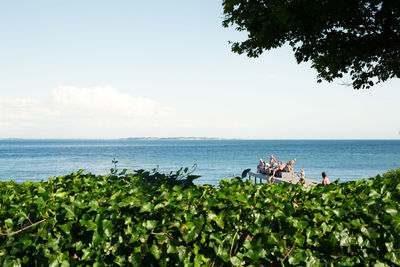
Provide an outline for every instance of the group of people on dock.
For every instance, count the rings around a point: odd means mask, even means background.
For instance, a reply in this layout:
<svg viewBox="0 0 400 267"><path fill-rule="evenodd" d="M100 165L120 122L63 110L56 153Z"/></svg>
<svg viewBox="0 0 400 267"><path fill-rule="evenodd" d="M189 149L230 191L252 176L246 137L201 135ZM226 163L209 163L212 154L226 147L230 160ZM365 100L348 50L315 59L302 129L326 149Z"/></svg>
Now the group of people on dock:
<svg viewBox="0 0 400 267"><path fill-rule="evenodd" d="M269 163L268 163L261 158L257 167L257 172L266 175L270 176L269 180L268 181L273 183L273 181L276 175L281 172L286 172L291 173L294 177L296 173L299 178L299 182L302 184L306 183L305 182L305 172L306 171L302 170L299 172L294 172L293 165L296 161L296 158L293 159L286 163L283 161L277 161L275 157L271 154L270 158ZM329 185L331 182L329 178L327 177L326 172L322 172L322 177L323 179L322 184L325 185Z"/></svg>
<svg viewBox="0 0 400 267"><path fill-rule="evenodd" d="M276 174L280 172L288 172L294 174L293 164L296 162L296 158L293 159L286 163L283 161L277 161L275 157L271 154L270 158L269 163L268 163L261 158L259 163L257 167L257 172L263 174L273 177L275 177ZM301 170L301 176L304 177L305 175L304 170Z"/></svg>

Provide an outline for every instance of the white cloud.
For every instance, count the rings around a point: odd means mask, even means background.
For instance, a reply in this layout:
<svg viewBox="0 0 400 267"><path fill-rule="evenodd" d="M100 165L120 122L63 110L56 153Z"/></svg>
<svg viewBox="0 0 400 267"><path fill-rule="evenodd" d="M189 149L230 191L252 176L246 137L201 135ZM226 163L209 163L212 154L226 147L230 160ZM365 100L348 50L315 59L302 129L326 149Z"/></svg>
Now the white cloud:
<svg viewBox="0 0 400 267"><path fill-rule="evenodd" d="M155 128L173 121L175 114L172 108L163 106L152 99L141 97L135 97L129 94L122 93L111 86L87 88L82 88L70 86L61 86L54 89L47 98L40 99L18 98L12 99L0 98L0 137L47 138L74 138L85 137L101 138L127 136L135 136L138 129Z"/></svg>
<svg viewBox="0 0 400 267"><path fill-rule="evenodd" d="M11 126L11 123L9 122L4 122L0 121L0 128L7 128Z"/></svg>
<svg viewBox="0 0 400 267"><path fill-rule="evenodd" d="M2 119L25 120L27 120L39 117L47 117L56 116L60 113L57 111L45 106L42 102L37 100L31 99L23 99L19 98L15 99L0 99L0 118Z"/></svg>
<svg viewBox="0 0 400 267"><path fill-rule="evenodd" d="M83 88L68 86L62 86L54 89L49 100L25 99L21 98L13 99L5 99L0 98L0 119L9 119L17 121L41 120L55 118L61 119L64 117L73 117L78 116L83 118L88 117L108 117L119 117L135 119L140 118L155 118L167 116L172 112L171 108L161 106L155 101L151 99L140 97L134 97L128 94L121 93L116 89L112 87L105 87Z"/></svg>
<svg viewBox="0 0 400 267"><path fill-rule="evenodd" d="M275 73L267 73L266 75L265 73L265 78L270 79L275 79L279 78L279 75Z"/></svg>
<svg viewBox="0 0 400 267"><path fill-rule="evenodd" d="M129 94L125 94L110 86L103 87L83 88L68 86L61 86L54 89L52 93L52 101L58 108L62 114L75 115L82 117L100 117L104 116L111 117L113 116L135 118L147 118L163 116L167 115L171 109L160 106L157 102L151 99L140 97L134 97Z"/></svg>
<svg viewBox="0 0 400 267"><path fill-rule="evenodd" d="M85 88L70 86L60 86L52 90L48 96L38 99L21 98L15 99L0 98L0 138L14 137L23 138L113 138L143 136L224 136L226 132L233 133L239 129L248 128L248 123L238 120L234 116L228 117L215 113L211 116L200 114L193 116L193 110L185 108L175 111L172 107L165 106L150 98L138 97L128 93L124 93L111 86L105 86Z"/></svg>

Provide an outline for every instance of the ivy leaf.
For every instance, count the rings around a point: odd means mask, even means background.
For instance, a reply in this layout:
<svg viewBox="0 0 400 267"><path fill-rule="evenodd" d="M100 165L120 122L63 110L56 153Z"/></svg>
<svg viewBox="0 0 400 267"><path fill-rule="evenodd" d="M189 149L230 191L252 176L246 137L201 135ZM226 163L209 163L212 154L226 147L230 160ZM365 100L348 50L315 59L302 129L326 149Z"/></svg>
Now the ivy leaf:
<svg viewBox="0 0 400 267"><path fill-rule="evenodd" d="M389 207L391 208L388 208L384 211L387 213L393 216L397 214L397 210L393 208Z"/></svg>
<svg viewBox="0 0 400 267"><path fill-rule="evenodd" d="M230 260L233 266L241 266L242 264L242 260L239 258L235 256L233 256Z"/></svg>
<svg viewBox="0 0 400 267"><path fill-rule="evenodd" d="M225 225L224 222L222 215L217 215L214 213L209 213L207 216L207 220L210 221L215 221L218 226L223 229Z"/></svg>
<svg viewBox="0 0 400 267"><path fill-rule="evenodd" d="M400 265L400 252L388 252L390 253L386 253L384 258L390 261L394 264L396 265Z"/></svg>
<svg viewBox="0 0 400 267"><path fill-rule="evenodd" d="M156 220L146 220L143 224L143 225L146 229L150 230L154 229L157 225L158 221Z"/></svg>
<svg viewBox="0 0 400 267"><path fill-rule="evenodd" d="M147 203L145 204L141 207L141 208L139 212L152 212L153 208L154 208L154 204L152 203Z"/></svg>
<svg viewBox="0 0 400 267"><path fill-rule="evenodd" d="M162 250L155 244L153 244L150 249L151 254L157 259L155 260L159 260L161 256L162 252Z"/></svg>
<svg viewBox="0 0 400 267"><path fill-rule="evenodd" d="M13 220L10 218L9 218L4 221L8 227L12 227L13 223Z"/></svg>
<svg viewBox="0 0 400 267"><path fill-rule="evenodd" d="M69 218L75 218L76 216L74 208L74 206L70 205L65 205L64 203L63 207L65 208L66 212L66 217Z"/></svg>
<svg viewBox="0 0 400 267"><path fill-rule="evenodd" d="M92 256L95 252L95 251L89 248L84 248L86 249L82 249L83 254L82 256L82 260L90 260Z"/></svg>
<svg viewBox="0 0 400 267"><path fill-rule="evenodd" d="M74 224L74 221L71 221L64 224L60 225L59 226L59 227L64 233L69 234L73 224Z"/></svg>
<svg viewBox="0 0 400 267"><path fill-rule="evenodd" d="M301 250L302 251L296 251L294 254L293 252L289 255L289 259L288 260L289 264L294 265L298 265L296 264L303 263L305 261L307 256L306 255L305 251Z"/></svg>

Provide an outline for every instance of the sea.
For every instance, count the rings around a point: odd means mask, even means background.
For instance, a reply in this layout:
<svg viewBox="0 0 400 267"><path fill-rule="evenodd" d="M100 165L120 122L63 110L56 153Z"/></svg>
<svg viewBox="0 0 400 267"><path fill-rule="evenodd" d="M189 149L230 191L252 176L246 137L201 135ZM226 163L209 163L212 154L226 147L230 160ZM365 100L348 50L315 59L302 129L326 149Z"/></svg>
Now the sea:
<svg viewBox="0 0 400 267"><path fill-rule="evenodd" d="M325 171L332 181L337 179L341 182L356 180L372 177L392 169L400 168L400 140L191 140L169 139L150 140L146 139L88 140L0 140L0 181L6 181L13 180L20 183L27 181L44 181L51 177L65 175L82 169L87 173L92 173L102 175L109 173L114 166L112 162L115 158L117 170L127 169L131 171L142 169L167 173L174 172L181 168L188 168L191 173L202 176L195 180L196 184L204 184L217 185L221 179L230 179L236 176L241 176L243 170L248 169L255 171L260 158L268 162L271 154L278 160L287 162L293 158L297 159L293 167L296 171L305 170L307 178L321 181L321 172Z"/></svg>

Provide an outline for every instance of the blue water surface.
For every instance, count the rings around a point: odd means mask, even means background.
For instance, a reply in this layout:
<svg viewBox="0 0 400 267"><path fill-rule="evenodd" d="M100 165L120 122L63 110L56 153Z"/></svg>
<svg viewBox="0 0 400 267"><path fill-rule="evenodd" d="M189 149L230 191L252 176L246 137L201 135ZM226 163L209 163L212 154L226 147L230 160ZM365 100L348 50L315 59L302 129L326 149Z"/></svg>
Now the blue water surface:
<svg viewBox="0 0 400 267"><path fill-rule="evenodd" d="M107 174L112 166L112 158L118 159L118 169L128 168L129 170L142 169L150 170L157 167L160 172L176 171L181 167L191 167L196 163L197 167L194 173L202 176L197 180L197 184L209 184L216 185L221 179L241 175L243 170L249 168L255 171L259 158L269 159L269 155L273 154L279 160L288 161L294 158L298 158L294 166L296 171L304 169L308 178L320 180L321 172L325 170L332 181L340 178L341 182L371 177L385 172L390 169L400 168L400 140L148 140L122 139L120 140L0 140L0 181L14 180L18 182L46 180L50 177L68 174L80 169L97 174Z"/></svg>

